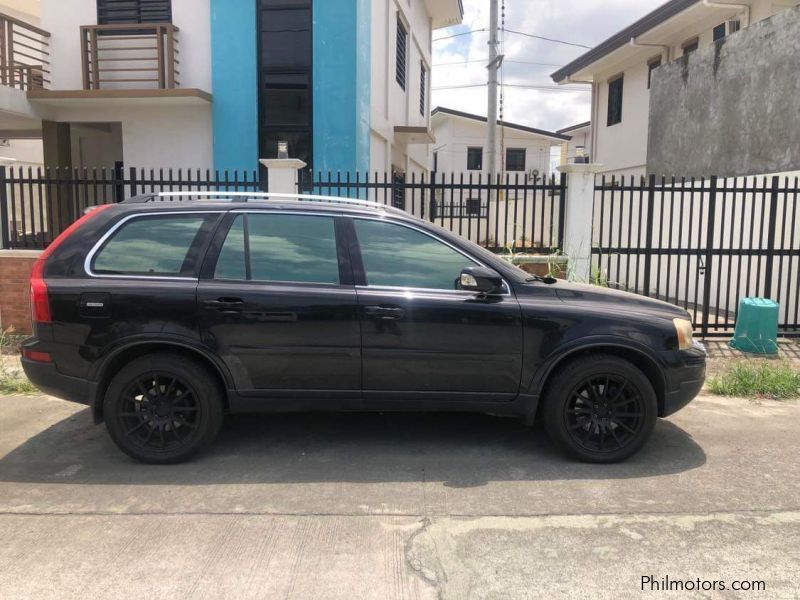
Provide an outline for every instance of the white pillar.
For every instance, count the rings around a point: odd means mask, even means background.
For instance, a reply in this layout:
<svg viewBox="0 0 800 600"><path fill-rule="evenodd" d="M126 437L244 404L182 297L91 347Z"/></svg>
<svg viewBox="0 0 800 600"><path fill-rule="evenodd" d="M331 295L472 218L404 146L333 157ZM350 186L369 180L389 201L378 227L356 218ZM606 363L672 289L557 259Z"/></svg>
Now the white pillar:
<svg viewBox="0 0 800 600"><path fill-rule="evenodd" d="M591 257L593 221L595 174L602 169L602 165L596 164L567 164L558 167L559 171L567 174L566 212L565 216L564 245L563 250L569 259L569 278L574 281L591 282Z"/></svg>
<svg viewBox="0 0 800 600"><path fill-rule="evenodd" d="M306 163L299 159L261 159L258 161L268 169L268 193L294 194L298 193L297 183L298 173L299 170L306 167Z"/></svg>

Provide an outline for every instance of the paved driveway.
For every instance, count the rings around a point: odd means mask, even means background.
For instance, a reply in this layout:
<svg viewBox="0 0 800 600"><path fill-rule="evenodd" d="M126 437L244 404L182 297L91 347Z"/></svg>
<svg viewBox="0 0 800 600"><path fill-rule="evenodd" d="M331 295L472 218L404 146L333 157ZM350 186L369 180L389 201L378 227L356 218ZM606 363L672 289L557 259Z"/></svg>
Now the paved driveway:
<svg viewBox="0 0 800 600"><path fill-rule="evenodd" d="M800 404L701 398L675 417L659 423L653 441L641 454L623 465L591 466L569 462L553 451L539 429L532 432L514 421L475 415L303 415L230 418L213 450L190 464L160 467L139 465L118 452L85 408L45 397L0 397L0 597L5 598L354 598L563 598L692 597L678 592L641 591L641 578L723 581L727 589L697 597L800 598ZM765 592L731 592L733 581L764 581Z"/></svg>

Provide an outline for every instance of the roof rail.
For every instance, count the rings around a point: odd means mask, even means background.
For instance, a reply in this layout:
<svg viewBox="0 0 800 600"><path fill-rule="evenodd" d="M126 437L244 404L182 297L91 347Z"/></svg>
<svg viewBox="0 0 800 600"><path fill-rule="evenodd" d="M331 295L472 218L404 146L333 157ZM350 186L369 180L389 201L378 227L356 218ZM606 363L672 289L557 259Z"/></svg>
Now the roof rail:
<svg viewBox="0 0 800 600"><path fill-rule="evenodd" d="M143 203L164 200L187 198L193 198L198 200L242 202L255 201L266 201L274 199L280 200L307 201L358 206L402 214L409 214L404 211L393 206L371 201L334 196L303 194L237 191L192 191L162 192L139 195L124 202Z"/></svg>

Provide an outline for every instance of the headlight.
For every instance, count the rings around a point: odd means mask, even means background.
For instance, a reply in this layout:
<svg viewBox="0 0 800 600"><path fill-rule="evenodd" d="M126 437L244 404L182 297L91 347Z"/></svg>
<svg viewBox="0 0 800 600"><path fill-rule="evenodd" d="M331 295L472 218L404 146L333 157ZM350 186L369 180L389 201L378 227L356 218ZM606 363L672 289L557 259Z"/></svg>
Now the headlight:
<svg viewBox="0 0 800 600"><path fill-rule="evenodd" d="M691 321L687 319L675 318L673 321L676 331L679 349L684 350L691 349L693 344L693 327Z"/></svg>

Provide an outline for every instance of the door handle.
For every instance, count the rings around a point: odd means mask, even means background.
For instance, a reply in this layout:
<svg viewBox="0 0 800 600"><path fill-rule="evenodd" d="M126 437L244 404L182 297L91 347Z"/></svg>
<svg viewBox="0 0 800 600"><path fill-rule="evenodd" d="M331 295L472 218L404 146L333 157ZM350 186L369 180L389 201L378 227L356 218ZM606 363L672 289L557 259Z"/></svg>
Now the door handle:
<svg viewBox="0 0 800 600"><path fill-rule="evenodd" d="M404 316L405 312L404 308L393 306L366 306L364 309L366 316L381 320L399 320Z"/></svg>
<svg viewBox="0 0 800 600"><path fill-rule="evenodd" d="M241 312L244 308L245 304L244 301L238 298L221 298L214 300L207 300L202 303L204 307L210 310L216 310L223 313L228 313L228 314Z"/></svg>

